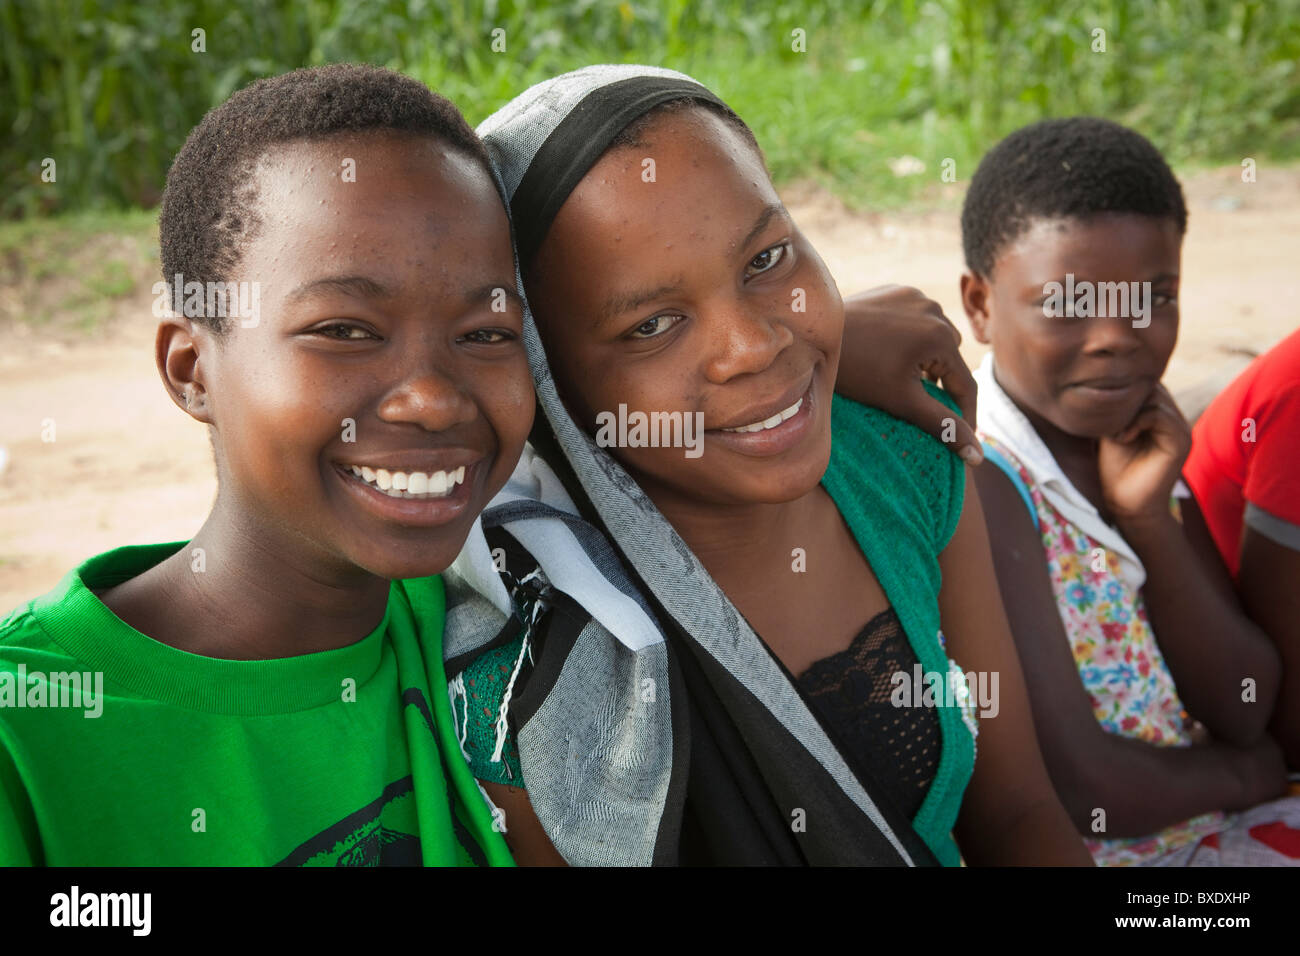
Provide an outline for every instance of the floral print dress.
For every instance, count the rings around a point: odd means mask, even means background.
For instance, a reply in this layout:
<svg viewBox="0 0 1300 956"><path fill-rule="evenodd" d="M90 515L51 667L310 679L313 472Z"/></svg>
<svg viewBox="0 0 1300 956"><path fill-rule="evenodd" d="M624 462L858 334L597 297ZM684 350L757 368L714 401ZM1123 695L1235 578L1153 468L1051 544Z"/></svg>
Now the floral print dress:
<svg viewBox="0 0 1300 956"><path fill-rule="evenodd" d="M1162 746L1191 746L1191 721L1183 707L1172 676L1155 639L1140 590L1131 587L1120 572L1117 556L1068 520L1047 500L1031 474L1007 446L983 432L980 438L1013 465L1032 496L1054 595L1079 674L1089 695L1095 717L1107 732ZM1230 825L1225 813L1212 812L1187 820L1145 838L1084 839L1098 865L1146 864L1182 848L1189 848Z"/></svg>

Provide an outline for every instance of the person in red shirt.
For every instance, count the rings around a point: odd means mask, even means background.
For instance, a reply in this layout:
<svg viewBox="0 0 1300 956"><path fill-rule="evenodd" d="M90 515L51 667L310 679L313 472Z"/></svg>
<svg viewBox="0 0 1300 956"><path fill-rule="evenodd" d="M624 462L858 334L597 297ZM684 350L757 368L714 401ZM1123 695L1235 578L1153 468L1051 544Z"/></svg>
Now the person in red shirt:
<svg viewBox="0 0 1300 956"><path fill-rule="evenodd" d="M1283 682L1270 728L1282 746L1291 769L1300 769L1300 333L1299 329L1257 359L1214 399L1193 428L1193 446L1184 468L1184 477L1199 503L1217 547L1233 577L1245 610L1275 643L1284 667Z"/></svg>

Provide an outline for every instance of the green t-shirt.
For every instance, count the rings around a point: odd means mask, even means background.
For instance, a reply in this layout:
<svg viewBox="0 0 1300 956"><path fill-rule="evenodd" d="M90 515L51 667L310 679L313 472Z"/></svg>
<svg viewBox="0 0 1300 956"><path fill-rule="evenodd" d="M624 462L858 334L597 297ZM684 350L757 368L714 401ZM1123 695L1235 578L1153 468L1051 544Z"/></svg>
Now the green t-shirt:
<svg viewBox="0 0 1300 956"><path fill-rule="evenodd" d="M94 594L136 576L182 548L182 543L119 548L94 558L67 575L55 589L0 620L0 865L511 865L511 857L453 735L441 650L444 597L441 577L394 582L384 618L371 634L347 647L289 658L251 661L222 660L191 654L153 640L119 620Z"/></svg>

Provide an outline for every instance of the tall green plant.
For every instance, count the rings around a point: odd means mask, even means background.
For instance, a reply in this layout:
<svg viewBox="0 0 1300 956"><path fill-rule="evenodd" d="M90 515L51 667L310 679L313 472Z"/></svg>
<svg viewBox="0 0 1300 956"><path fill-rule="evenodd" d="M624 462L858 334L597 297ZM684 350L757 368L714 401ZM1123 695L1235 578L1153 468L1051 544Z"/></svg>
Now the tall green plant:
<svg viewBox="0 0 1300 956"><path fill-rule="evenodd" d="M1300 155L1300 0L1095 0L1067 7L1054 0L847 0L834 4L726 0L581 0L552 4L509 0L231 0L154 0L125 4L111 0L0 0L0 216L30 216L70 209L151 205L157 199L170 158L201 115L250 80L305 65L348 60L377 63L406 71L454 99L475 122L533 81L592 62L639 61L683 69L718 89L755 128L777 178L818 177L856 203L903 197L916 187L889 174L887 159L908 152L927 162L927 182L945 156L966 171L989 145L1014 127L1043 116L1091 112L1135 124L1176 160L1235 161L1241 156ZM44 159L55 160L56 182L41 181ZM493 30L504 30L505 52L493 51ZM195 29L204 29L205 52L193 50ZM1094 33L1104 29L1106 52L1094 51ZM794 30L804 31L806 51L794 50Z"/></svg>

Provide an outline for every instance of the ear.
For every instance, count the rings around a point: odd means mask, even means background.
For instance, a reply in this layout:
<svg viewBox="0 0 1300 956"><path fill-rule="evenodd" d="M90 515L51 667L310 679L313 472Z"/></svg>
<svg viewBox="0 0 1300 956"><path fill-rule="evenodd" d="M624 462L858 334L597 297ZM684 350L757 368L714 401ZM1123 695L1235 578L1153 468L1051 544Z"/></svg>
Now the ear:
<svg viewBox="0 0 1300 956"><path fill-rule="evenodd" d="M200 352L209 353L216 346L211 334L195 325L192 320L168 313L159 323L155 341L155 358L157 367L168 394L179 407L196 420L206 424L212 424L206 386L200 360Z"/></svg>
<svg viewBox="0 0 1300 956"><path fill-rule="evenodd" d="M981 344L991 344L991 326L992 322L989 307L991 296L990 282L976 272L968 271L961 276L960 284L962 305L970 323L974 337Z"/></svg>

